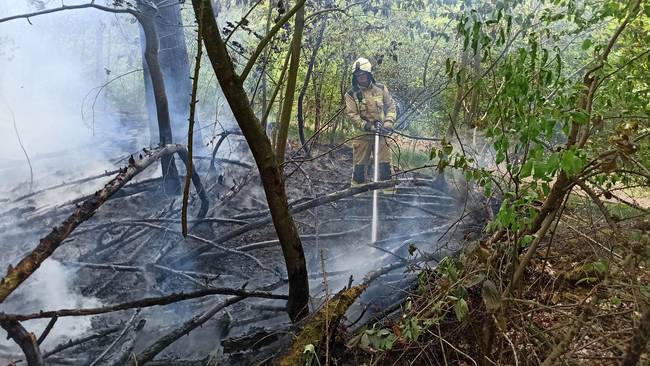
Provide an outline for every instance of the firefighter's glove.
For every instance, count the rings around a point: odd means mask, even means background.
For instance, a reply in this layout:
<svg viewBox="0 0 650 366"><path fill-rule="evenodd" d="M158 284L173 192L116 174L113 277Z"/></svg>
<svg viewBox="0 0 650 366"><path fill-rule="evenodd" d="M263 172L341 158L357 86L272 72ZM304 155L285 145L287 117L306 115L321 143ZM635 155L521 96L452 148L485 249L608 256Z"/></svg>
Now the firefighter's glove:
<svg viewBox="0 0 650 366"><path fill-rule="evenodd" d="M378 129L378 130L382 135L389 136L393 133L393 127L392 129L393 124L392 121L385 121Z"/></svg>
<svg viewBox="0 0 650 366"><path fill-rule="evenodd" d="M369 132L374 133L377 131L376 126L377 125L373 122L368 121L364 124L363 129L363 130Z"/></svg>
<svg viewBox="0 0 650 366"><path fill-rule="evenodd" d="M380 131L381 134L385 136L391 136L393 134L394 130L391 128L382 128Z"/></svg>

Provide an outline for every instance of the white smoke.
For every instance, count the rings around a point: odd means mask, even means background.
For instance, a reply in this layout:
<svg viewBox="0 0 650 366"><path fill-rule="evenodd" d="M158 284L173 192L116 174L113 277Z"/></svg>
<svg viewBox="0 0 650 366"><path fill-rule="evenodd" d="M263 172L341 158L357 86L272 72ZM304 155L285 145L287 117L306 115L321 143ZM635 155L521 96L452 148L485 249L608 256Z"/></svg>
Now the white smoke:
<svg viewBox="0 0 650 366"><path fill-rule="evenodd" d="M47 259L33 275L26 280L0 307L1 311L9 313L33 313L42 310L53 310L67 308L95 307L101 305L98 299L81 296L70 289L74 271L65 267L56 260ZM59 319L42 345L42 349L50 349L66 340L77 337L91 328L91 317L64 317ZM20 322L27 331L34 333L37 337L42 333L50 319L39 319ZM2 353L19 354L22 352L12 340L6 340L5 337L0 337L0 361L4 361Z"/></svg>
<svg viewBox="0 0 650 366"><path fill-rule="evenodd" d="M111 78L126 67L118 54L126 52L139 57L139 45L120 40L111 40L110 32L117 33L118 29L106 28L106 24L118 24L123 37L137 37L137 27L123 25L130 16L106 13L95 9L80 9L52 13L25 19L17 19L0 23L0 133L3 138L0 148L0 167L2 171L4 188L29 180L29 169L14 130L14 121L25 149L32 159L36 187L51 184L52 173L57 172L55 183L62 182L61 173L67 172L76 177L84 176L85 171L97 172L114 167L108 160L115 157L114 146L135 137L147 142L146 137L138 137L120 125L116 108L101 94L95 106L94 122L91 109L95 93L90 93L90 99L82 106L83 101L89 91L105 83L108 78L106 70L113 70ZM0 5L0 18L35 11L30 2L12 1ZM97 41L102 36L105 40L104 48L114 47L112 58L99 59ZM46 7L61 6L56 1ZM82 2L65 2L69 5Z"/></svg>

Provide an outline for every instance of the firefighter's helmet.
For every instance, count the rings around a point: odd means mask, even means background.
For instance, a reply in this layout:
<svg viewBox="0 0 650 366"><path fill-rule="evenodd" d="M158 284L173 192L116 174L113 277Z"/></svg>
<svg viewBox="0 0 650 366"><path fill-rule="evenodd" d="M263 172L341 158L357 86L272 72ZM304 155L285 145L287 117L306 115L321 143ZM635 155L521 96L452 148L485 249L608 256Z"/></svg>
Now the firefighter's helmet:
<svg viewBox="0 0 650 366"><path fill-rule="evenodd" d="M372 66L369 60L365 58L361 57L354 62L353 67L353 73L355 73L359 71L363 71L368 73L372 73Z"/></svg>

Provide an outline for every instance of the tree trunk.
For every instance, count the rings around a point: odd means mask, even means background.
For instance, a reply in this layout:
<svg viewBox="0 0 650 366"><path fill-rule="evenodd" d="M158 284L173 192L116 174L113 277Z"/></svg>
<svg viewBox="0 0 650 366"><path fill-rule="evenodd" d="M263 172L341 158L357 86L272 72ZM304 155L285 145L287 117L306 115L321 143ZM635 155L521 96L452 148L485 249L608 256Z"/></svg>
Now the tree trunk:
<svg viewBox="0 0 650 366"><path fill-rule="evenodd" d="M261 109L261 113L265 113L266 108L270 108L266 106L269 105L267 91L268 87L267 82L267 75L263 71L262 76L262 94ZM268 8L266 23L266 30L265 34L269 34L268 33L271 27L271 22L272 14L274 7L273 1L269 1ZM270 56L270 48L267 48L264 53L264 59L267 60ZM262 118L262 126L266 131L267 123L267 118Z"/></svg>
<svg viewBox="0 0 650 366"><path fill-rule="evenodd" d="M159 44L159 39L154 21L156 10L139 1L138 4L141 11L137 17L145 37L146 45L144 55L147 66L154 95L159 136L159 141L161 147L172 142L172 132L170 120L169 108L163 74L158 58ZM161 159L163 179L163 183L165 190L168 194L180 194L180 184L173 156L169 153Z"/></svg>
<svg viewBox="0 0 650 366"><path fill-rule="evenodd" d="M314 117L314 132L319 131L321 127L322 111L322 98L321 100L322 92L322 76L319 78L314 78L313 86L314 92L314 104L315 108ZM332 99L333 98L329 98L328 102L331 103Z"/></svg>
<svg viewBox="0 0 650 366"><path fill-rule="evenodd" d="M179 0L153 0L157 8L151 10L155 13L153 17L159 42L158 58L165 84L166 93L169 103L168 104L173 140L166 143L185 143L187 139L187 120L189 113L191 86L189 61ZM155 117L156 103L151 82L145 78L146 101L150 117L150 125L152 129L152 144L156 144L160 137L155 132L156 122ZM195 137L199 142L195 148L204 149L199 119L197 118L194 131ZM149 74L149 67L144 63L145 74Z"/></svg>
<svg viewBox="0 0 650 366"><path fill-rule="evenodd" d="M309 61L304 81L299 94L297 109L297 115L299 134L300 141L307 156L309 156L310 152L307 146L305 145L306 141L304 130L305 125L303 109L303 105L305 96L306 95L309 83L318 51L322 42L327 19L323 19L315 42L312 51Z"/></svg>
<svg viewBox="0 0 650 366"><path fill-rule="evenodd" d="M187 122L190 106L190 97L192 86L190 78L190 63L185 38L180 1L155 0L158 10L158 14L155 18L160 43L159 58L166 86L167 95L170 102L169 107L173 138L175 143L185 143L187 139ZM201 152L204 147L201 131L200 119L196 116L194 132L194 138L199 143L195 145L195 151Z"/></svg>
<svg viewBox="0 0 650 366"><path fill-rule="evenodd" d="M303 318L308 314L309 286L303 248L293 219L290 213L285 191L283 175L278 160L273 152L270 141L251 107L241 79L235 72L234 66L219 31L218 25L213 15L210 0L192 0L197 21L202 23L203 34L206 50L223 92L240 127L248 143L258 168L275 228L281 244L287 270L289 282L289 299L287 303L287 311L292 321L297 321ZM202 17L198 16L203 5L205 10Z"/></svg>
<svg viewBox="0 0 650 366"><path fill-rule="evenodd" d="M288 73L284 99L282 110L278 126L278 132L276 144L276 158L279 163L283 163L286 150L287 140L291 114L293 105L298 71L299 65L303 31L304 27L304 5L295 13L295 23L291 46L291 58Z"/></svg>
<svg viewBox="0 0 650 366"><path fill-rule="evenodd" d="M347 76L347 70L349 66L344 57L343 59L342 66L342 73L339 86L340 92L340 106L343 107L345 106L345 94L347 91L347 85L346 80L347 82L346 74ZM330 141L329 142L330 144L334 144L336 131L340 122L341 117L337 117L335 120L333 125L331 129Z"/></svg>
<svg viewBox="0 0 650 366"><path fill-rule="evenodd" d="M287 70L291 54L290 51L288 51L283 64L281 73L278 79L277 85L275 87L267 104L265 104L265 110L261 120L262 126L266 131L268 118L273 108L274 103L279 91L281 90L285 78L286 70ZM282 105L282 96L280 96L280 100L279 104ZM273 146L276 144L272 144Z"/></svg>

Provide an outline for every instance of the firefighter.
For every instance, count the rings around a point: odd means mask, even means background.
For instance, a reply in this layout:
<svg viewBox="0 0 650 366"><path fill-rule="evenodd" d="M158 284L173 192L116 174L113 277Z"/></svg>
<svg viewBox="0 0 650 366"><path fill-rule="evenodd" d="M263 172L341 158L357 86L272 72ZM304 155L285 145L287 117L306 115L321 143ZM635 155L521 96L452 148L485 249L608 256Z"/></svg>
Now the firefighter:
<svg viewBox="0 0 650 366"><path fill-rule="evenodd" d="M364 58L358 58L353 65L352 89L345 94L346 105L346 114L351 120L356 129L365 134L353 140L353 164L352 185L362 184L366 182L368 176L372 176L373 168L370 164L370 157L374 150L375 132L383 134L379 137L379 149L378 156L372 157L379 160L379 180L388 180L391 175L391 155L385 133L391 130L396 117L396 105L385 85L376 82L373 77L371 64L369 60Z"/></svg>

